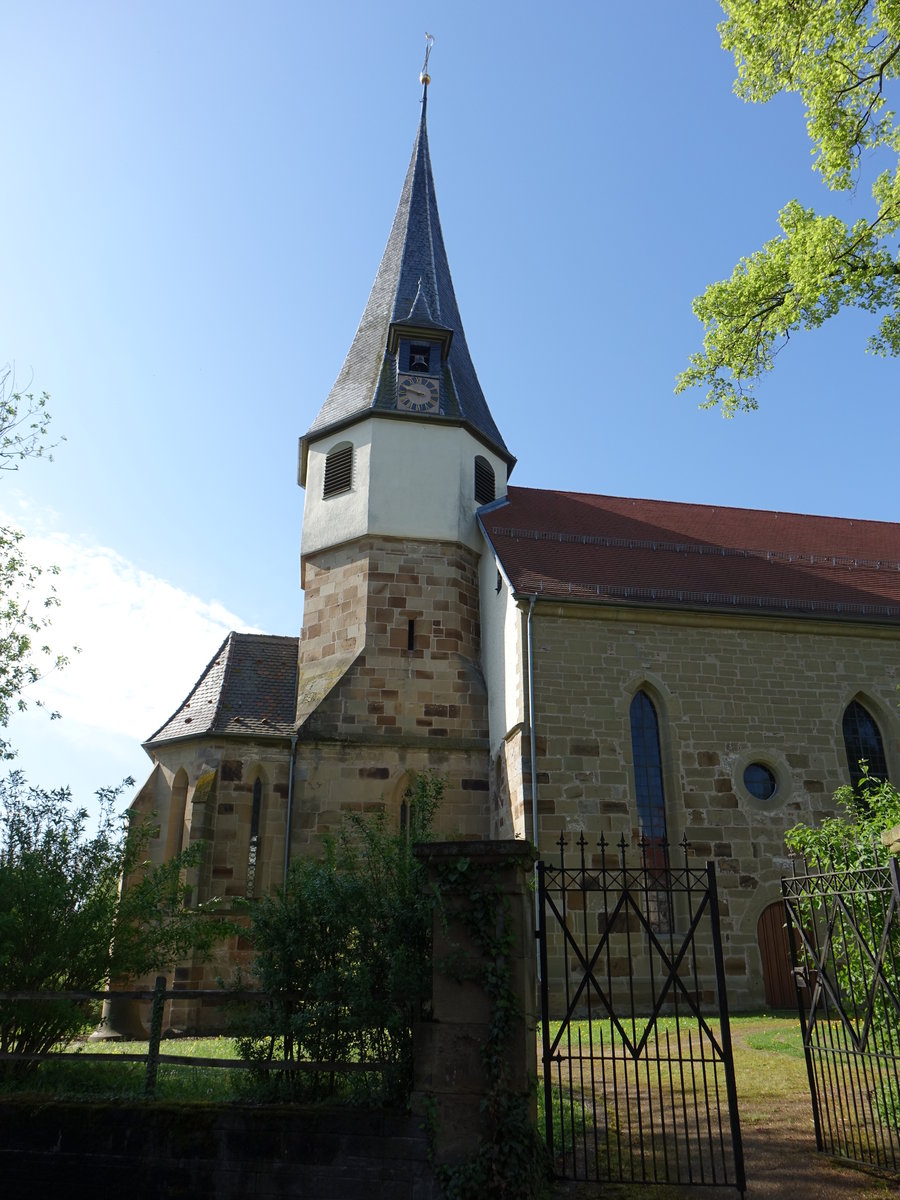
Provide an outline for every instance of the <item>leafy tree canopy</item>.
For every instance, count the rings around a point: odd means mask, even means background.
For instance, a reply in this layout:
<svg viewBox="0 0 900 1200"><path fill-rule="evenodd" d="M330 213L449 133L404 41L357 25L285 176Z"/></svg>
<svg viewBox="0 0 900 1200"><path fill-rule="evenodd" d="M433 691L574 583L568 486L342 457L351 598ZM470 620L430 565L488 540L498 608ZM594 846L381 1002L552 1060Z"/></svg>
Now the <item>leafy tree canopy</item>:
<svg viewBox="0 0 900 1200"><path fill-rule="evenodd" d="M67 657L53 653L45 638L51 611L58 603L55 588L42 586L41 578L46 570L30 561L24 551L22 531L0 523L0 730L6 730L12 712L26 708L25 690L48 671L65 665ZM16 392L12 368L0 368L0 472L17 470L26 458L52 457L46 438L50 421L48 395ZM0 759L12 758L14 753L6 739L0 736ZM58 571L52 566L45 573L55 575Z"/></svg>
<svg viewBox="0 0 900 1200"><path fill-rule="evenodd" d="M737 264L731 278L711 284L692 306L705 328L703 350L691 356L688 368L677 378L677 393L699 384L707 388L705 407L720 406L725 417L756 408L755 387L794 331L817 328L846 306L880 314L880 323L869 340L869 350L884 356L900 354L900 258L896 237L900 224L900 160L900 127L886 100L900 73L900 1L886 0L720 0L727 19L718 26L723 47L734 54L738 72L734 91L747 101L765 101L782 92L799 92L805 107L807 129L814 148L814 167L830 190L853 189L862 157L878 152L892 163L873 182L871 211L851 224L790 201L779 214L780 234Z"/></svg>
<svg viewBox="0 0 900 1200"><path fill-rule="evenodd" d="M0 369L0 470L16 471L24 459L35 457L47 457L52 461L51 447L45 442L51 418L47 408L49 397L45 391L37 397L33 392L23 393L16 389L12 366L7 365Z"/></svg>
<svg viewBox="0 0 900 1200"><path fill-rule="evenodd" d="M199 843L156 868L146 859L150 827L130 824L127 816L116 813L115 805L122 788L98 791L100 813L95 832L90 832L87 810L74 805L67 789L48 791L28 786L19 771L0 779L0 977L4 991L93 991L105 988L108 978L130 978L166 967L192 953L208 954L226 928L204 909L189 909L190 889L183 881L184 871L197 865L202 849ZM0 1001L0 1051L36 1054L68 1040L93 1021L92 1011L80 1002L58 1001Z"/></svg>

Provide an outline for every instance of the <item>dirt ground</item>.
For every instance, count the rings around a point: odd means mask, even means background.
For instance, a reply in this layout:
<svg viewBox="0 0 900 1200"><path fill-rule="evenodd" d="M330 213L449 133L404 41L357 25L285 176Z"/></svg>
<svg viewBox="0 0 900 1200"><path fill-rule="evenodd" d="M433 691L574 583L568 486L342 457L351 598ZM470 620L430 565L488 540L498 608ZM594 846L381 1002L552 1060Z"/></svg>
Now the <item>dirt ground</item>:
<svg viewBox="0 0 900 1200"><path fill-rule="evenodd" d="M801 1087L786 1092L774 1074L772 1086L760 1082L760 1074L742 1082L739 1049L749 1030L733 1028L740 1113L747 1181L746 1200L883 1200L891 1196L900 1197L900 1179L885 1179L817 1152L809 1093ZM625 1185L599 1185L557 1184L553 1192L554 1200L676 1200L722 1200L739 1196L736 1190L704 1187L684 1188Z"/></svg>

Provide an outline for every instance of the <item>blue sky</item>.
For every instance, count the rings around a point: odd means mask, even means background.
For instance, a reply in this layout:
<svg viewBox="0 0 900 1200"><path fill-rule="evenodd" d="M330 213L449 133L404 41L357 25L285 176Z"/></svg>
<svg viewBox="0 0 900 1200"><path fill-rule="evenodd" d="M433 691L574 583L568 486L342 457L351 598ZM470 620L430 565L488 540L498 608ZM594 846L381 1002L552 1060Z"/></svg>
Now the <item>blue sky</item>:
<svg viewBox="0 0 900 1200"><path fill-rule="evenodd" d="M760 412L728 422L697 409L701 395L673 396L674 378L701 339L690 300L776 232L776 213L791 197L845 216L865 211L874 168L864 167L857 196L828 194L815 177L798 99L750 107L732 96L733 62L718 46L716 2L648 0L640 6L576 3L341 3L7 0L0 15L5 183L0 192L0 363L15 363L18 385L51 392L55 431L67 439L54 458L0 481L0 510L27 531L34 556L61 564L58 645L83 647L71 669L44 685L64 719L51 725L34 712L10 726L26 773L44 783L70 782L80 795L150 766L139 745L176 707L230 627L298 633L302 609L298 566L302 493L296 483L297 443L326 397L358 322L389 231L418 121L424 30L434 33L428 125L442 224L470 349L492 412L518 462L513 483L614 494L895 520L898 365L863 353L872 319L851 313L791 342L759 393Z"/></svg>

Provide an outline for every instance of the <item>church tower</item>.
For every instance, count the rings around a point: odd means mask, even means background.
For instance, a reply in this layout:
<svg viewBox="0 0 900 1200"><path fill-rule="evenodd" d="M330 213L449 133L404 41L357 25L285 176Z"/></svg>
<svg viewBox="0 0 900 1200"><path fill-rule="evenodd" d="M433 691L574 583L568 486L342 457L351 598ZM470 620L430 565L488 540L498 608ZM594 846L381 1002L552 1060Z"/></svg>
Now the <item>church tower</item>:
<svg viewBox="0 0 900 1200"><path fill-rule="evenodd" d="M297 819L313 838L341 806L382 799L399 807L408 772L432 768L448 782L443 825L468 836L490 836L488 704L481 662L478 565L484 544L475 509L503 496L513 460L485 402L465 339L440 226L426 130L427 81L421 119L392 229L368 302L338 378L300 446L299 482L306 490L301 555L305 608L299 651L297 727Z"/></svg>
<svg viewBox="0 0 900 1200"><path fill-rule="evenodd" d="M198 840L204 843L203 860L193 879L198 900L264 895L283 883L291 859L317 851L323 835L336 829L346 811L382 807L399 823L410 774L433 770L446 784L438 825L446 832L479 839L507 829L498 787L491 788L491 747L481 628L480 597L494 589L496 570L475 512L504 496L513 460L486 404L468 351L441 233L426 130L427 82L416 139L390 236L361 320L338 378L300 444L299 482L306 489L301 554L304 614L301 638L231 632L177 710L144 744L155 766L132 806L136 815L159 824L148 852L159 862ZM184 965L180 979L208 978L207 968Z"/></svg>
<svg viewBox="0 0 900 1200"><path fill-rule="evenodd" d="M147 854L156 863L201 840L205 849L190 878L196 900L263 896L284 883L291 859L319 851L322 837L336 830L346 812L382 808L390 821L401 825L410 774L433 771L445 784L437 828L448 834L478 840L509 829L502 788L491 788L491 745L481 630L481 596L493 592L496 569L475 514L505 495L512 458L486 404L468 351L441 233L426 130L427 76L422 112L396 215L368 302L338 378L300 444L299 481L305 490L300 572L305 600L301 638L231 632L173 715L143 744L155 766L132 804L133 814L156 827ZM217 963L182 962L174 972L181 986L207 987L246 958L247 950L235 939ZM186 1000L171 1009L172 1028L204 1028L216 1019ZM126 1028L121 1013L111 1024Z"/></svg>

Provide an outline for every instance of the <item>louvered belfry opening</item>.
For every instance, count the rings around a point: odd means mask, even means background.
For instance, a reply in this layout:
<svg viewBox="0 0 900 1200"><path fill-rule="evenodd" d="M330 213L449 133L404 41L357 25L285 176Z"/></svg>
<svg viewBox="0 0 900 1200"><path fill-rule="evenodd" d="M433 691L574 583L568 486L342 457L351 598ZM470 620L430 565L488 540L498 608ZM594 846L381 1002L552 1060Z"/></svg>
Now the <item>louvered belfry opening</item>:
<svg viewBox="0 0 900 1200"><path fill-rule="evenodd" d="M493 469L488 461L480 455L475 457L474 466L474 483L475 499L478 504L491 503L495 498L495 477Z"/></svg>
<svg viewBox="0 0 900 1200"><path fill-rule="evenodd" d="M326 457L323 492L323 498L327 498L350 490L352 482L353 450L352 443L344 443L330 451Z"/></svg>

